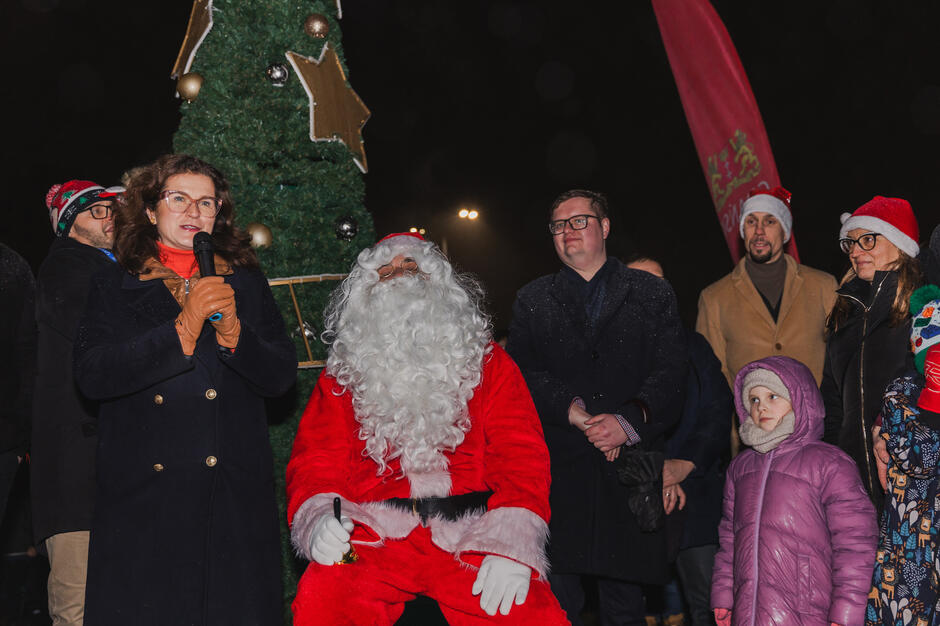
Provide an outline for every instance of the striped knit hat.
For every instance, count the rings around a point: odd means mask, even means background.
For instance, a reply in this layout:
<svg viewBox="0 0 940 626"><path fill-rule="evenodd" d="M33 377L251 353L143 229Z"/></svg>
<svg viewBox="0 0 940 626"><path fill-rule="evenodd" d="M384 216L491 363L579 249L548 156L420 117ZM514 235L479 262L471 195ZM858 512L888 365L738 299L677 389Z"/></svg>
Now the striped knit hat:
<svg viewBox="0 0 940 626"><path fill-rule="evenodd" d="M124 187L115 187L105 188L93 182L84 180L71 180L65 183L53 185L47 193L45 201L49 214L52 227L57 237L67 237L72 224L77 214L87 209L97 202L110 199L124 192Z"/></svg>

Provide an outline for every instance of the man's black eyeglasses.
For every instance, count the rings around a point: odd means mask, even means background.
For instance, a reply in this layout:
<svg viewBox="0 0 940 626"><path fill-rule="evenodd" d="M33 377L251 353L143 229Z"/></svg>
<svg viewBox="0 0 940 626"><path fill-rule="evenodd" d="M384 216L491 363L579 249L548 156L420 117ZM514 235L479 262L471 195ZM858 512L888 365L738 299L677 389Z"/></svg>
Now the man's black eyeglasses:
<svg viewBox="0 0 940 626"><path fill-rule="evenodd" d="M88 209L91 214L93 218L99 220L106 219L112 215L112 209L110 205L98 204L94 204Z"/></svg>
<svg viewBox="0 0 940 626"><path fill-rule="evenodd" d="M549 222L548 227L551 234L556 235L563 233L565 228L566 223L573 230L581 230L586 228L590 218L601 220L595 215L584 214L572 216L566 219L556 220Z"/></svg>

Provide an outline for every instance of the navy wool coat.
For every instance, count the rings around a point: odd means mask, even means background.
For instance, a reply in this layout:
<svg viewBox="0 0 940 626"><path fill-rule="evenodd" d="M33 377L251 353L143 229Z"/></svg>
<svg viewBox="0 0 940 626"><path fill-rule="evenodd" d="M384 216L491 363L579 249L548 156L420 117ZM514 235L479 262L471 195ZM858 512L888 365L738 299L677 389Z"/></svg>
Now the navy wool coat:
<svg viewBox="0 0 940 626"><path fill-rule="evenodd" d="M615 463L608 462L580 430L568 423L567 411L574 396L582 397L590 414L620 413L635 427L646 449L663 450L664 432L678 421L683 403L687 356L673 291L667 282L645 272L630 269L615 259L609 259L604 296L596 323L590 324L574 283L562 272L539 278L519 290L514 307L507 350L520 367L536 405L550 453L552 478L549 558L553 573L593 574L636 582L663 583L667 573L664 531L642 532L628 507L626 487L619 483ZM648 407L648 422L644 422L638 402Z"/></svg>
<svg viewBox="0 0 940 626"><path fill-rule="evenodd" d="M282 624L279 530L264 398L284 394L296 377L296 354L262 272L238 269L224 279L234 288L241 333L233 354L217 345L211 324L205 324L192 358L183 355L173 322L181 309L161 280L142 281L116 267L95 276L75 346L75 375L82 392L101 401L97 463L97 499L90 544L85 620L89 626L134 624L140 626L250 624Z"/></svg>

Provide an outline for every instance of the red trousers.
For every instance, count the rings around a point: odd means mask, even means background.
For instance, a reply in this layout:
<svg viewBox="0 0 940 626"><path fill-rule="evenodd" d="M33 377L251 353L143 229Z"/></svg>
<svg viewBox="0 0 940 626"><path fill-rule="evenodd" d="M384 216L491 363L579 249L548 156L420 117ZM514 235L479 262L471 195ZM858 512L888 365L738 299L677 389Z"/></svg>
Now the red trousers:
<svg viewBox="0 0 940 626"><path fill-rule="evenodd" d="M470 595L478 571L460 563L450 554L432 544L429 529L420 526L403 540L387 541L384 545L376 547L355 545L360 560L354 563L325 566L311 561L300 581L292 608L295 626L322 624L332 626L347 625L392 625L402 614L405 602L421 595L435 599L449 624L457 626L484 624L535 624L539 626L568 625L568 620L546 581L532 580L526 601L521 605L514 605L506 617L500 614L490 617L480 609L480 596Z"/></svg>

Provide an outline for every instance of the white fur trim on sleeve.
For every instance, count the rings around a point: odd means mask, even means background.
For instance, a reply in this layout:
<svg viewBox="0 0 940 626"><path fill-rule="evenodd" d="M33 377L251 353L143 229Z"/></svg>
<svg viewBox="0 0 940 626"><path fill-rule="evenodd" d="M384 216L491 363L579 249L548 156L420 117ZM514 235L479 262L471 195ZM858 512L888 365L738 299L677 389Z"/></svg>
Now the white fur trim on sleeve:
<svg viewBox="0 0 940 626"><path fill-rule="evenodd" d="M454 554L455 558L466 552L473 552L503 556L521 562L534 570L540 579L544 579L550 569L545 549L549 534L547 522L531 511L520 507L500 507L488 511L481 516L464 518L456 522L449 522L431 519L431 524L433 540L439 547Z"/></svg>
<svg viewBox="0 0 940 626"><path fill-rule="evenodd" d="M291 541L297 555L312 561L310 550L311 536L316 520L324 515L333 515L333 500L340 494L332 493L321 493L311 497L300 506L294 515L291 526ZM366 526L379 536L379 540L369 545L379 545L387 535L383 526L372 512L357 504L341 498L341 506L342 514L348 517L356 523ZM361 544L370 542L355 541Z"/></svg>

